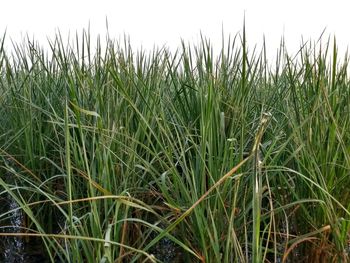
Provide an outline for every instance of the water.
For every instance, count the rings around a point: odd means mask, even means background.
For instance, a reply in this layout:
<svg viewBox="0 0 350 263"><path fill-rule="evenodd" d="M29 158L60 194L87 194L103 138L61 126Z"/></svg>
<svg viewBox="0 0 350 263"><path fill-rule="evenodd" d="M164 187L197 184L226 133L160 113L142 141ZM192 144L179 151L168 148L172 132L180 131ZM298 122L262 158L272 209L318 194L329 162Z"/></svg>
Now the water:
<svg viewBox="0 0 350 263"><path fill-rule="evenodd" d="M44 263L49 262L45 255L43 248L42 243L40 238L32 238L27 239L23 237L19 236L0 236L0 263ZM5 195L0 196L0 232L5 233L13 233L24 232L23 226L25 225L25 217L22 211L17 204L13 198L7 194L3 194Z"/></svg>
<svg viewBox="0 0 350 263"><path fill-rule="evenodd" d="M180 263L184 262L184 258L183 251L180 247L167 237L164 237L156 243L150 250L150 254L152 254L159 260L164 263ZM152 232L149 239L153 239L157 236L156 232ZM160 227L164 229L167 226L160 222L159 227ZM153 218L154 222L152 223L157 224Z"/></svg>
<svg viewBox="0 0 350 263"><path fill-rule="evenodd" d="M183 262L183 258L180 249L174 242L167 238L163 238L155 245L151 251L151 252L156 258L162 262L167 263L178 263Z"/></svg>
<svg viewBox="0 0 350 263"><path fill-rule="evenodd" d="M21 237L2 237L1 242L3 246L2 254L0 258L3 262L5 260L8 262L24 262L24 253L23 255L24 247L24 243ZM19 232L18 228L21 227L24 217L20 210L19 211L18 206L13 200L2 200L2 203L6 202L5 209L6 205L8 211L12 210L10 217L7 221L8 221L9 225L14 227L6 227L1 230L4 232Z"/></svg>

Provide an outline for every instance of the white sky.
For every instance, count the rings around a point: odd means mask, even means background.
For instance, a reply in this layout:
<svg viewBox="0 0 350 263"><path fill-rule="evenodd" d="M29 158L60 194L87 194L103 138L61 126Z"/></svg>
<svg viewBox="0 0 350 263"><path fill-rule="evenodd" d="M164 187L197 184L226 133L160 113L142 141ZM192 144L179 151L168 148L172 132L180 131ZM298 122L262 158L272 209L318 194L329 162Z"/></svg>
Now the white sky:
<svg viewBox="0 0 350 263"><path fill-rule="evenodd" d="M161 46L165 44L173 49L179 46L181 38L192 43L197 43L200 33L210 38L216 48L221 46L222 27L226 35L234 35L242 30L244 12L246 19L246 28L248 44L251 48L257 43L260 49L264 33L266 39L269 55L274 54L283 34L289 50L294 53L300 44L302 35L304 39L317 40L322 31L326 28L325 39L335 34L341 52L345 50L350 42L350 1L334 0L327 1L321 0L263 0L233 1L217 0L213 1L201 0L126 0L122 1L102 0L95 1L89 0L56 0L1 0L0 35L7 29L7 37L17 41L27 33L44 44L47 37L53 38L58 28L66 38L69 31L73 36L77 30L78 34L90 24L90 28L93 35L99 34L104 38L106 33L106 16L109 24L109 33L112 38L122 38L124 33L130 36L132 44L137 47L142 46L148 49L152 49L153 45Z"/></svg>

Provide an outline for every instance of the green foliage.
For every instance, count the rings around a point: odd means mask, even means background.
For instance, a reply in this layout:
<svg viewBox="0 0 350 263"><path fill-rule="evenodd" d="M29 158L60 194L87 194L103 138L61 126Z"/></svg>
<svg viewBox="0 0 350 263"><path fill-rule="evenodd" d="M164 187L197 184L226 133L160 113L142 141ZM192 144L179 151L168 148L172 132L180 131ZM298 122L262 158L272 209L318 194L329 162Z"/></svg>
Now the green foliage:
<svg viewBox="0 0 350 263"><path fill-rule="evenodd" d="M348 76L348 57L339 63L335 40L333 50L329 55L329 43L320 47L304 44L294 58L289 56L282 42L274 67L270 68L265 56L265 48L259 53L249 51L244 30L243 35L228 39L218 56L214 57L211 43L203 37L200 46L185 46L173 54L165 48L153 50L149 55L143 51L133 52L128 41L119 44L108 39L103 50L99 39L93 49L89 34L85 32L66 48L60 35L50 43L51 50L45 50L33 42L14 46L15 53L9 55L4 48L4 35L0 47L0 156L0 198L10 195L26 216L25 230L16 235L41 237L51 261L78 262L176 262L176 258L189 262L268 262L305 260L311 262L349 260L350 198L348 189L350 185L350 84ZM167 241L173 251L169 258L158 256L157 249L169 249ZM2 213L0 223L8 217L10 213Z"/></svg>

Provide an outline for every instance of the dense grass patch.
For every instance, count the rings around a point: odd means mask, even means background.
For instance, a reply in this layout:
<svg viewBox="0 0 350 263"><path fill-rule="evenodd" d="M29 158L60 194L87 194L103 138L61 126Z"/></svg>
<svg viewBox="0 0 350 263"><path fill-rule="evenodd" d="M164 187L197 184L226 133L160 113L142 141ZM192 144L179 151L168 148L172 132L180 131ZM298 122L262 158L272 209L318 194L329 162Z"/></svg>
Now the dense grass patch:
<svg viewBox="0 0 350 263"><path fill-rule="evenodd" d="M336 46L303 45L298 53L290 57L282 44L274 64L267 63L264 47L261 52L248 51L244 34L228 40L218 56L214 56L210 42L204 38L199 46L185 46L173 53L165 49L156 49L149 53L132 50L128 42L118 43L108 40L106 49L101 48L100 41L93 49L89 35L85 33L72 44L65 47L59 35L50 45L51 50L44 50L31 41L16 47L12 55L5 51L3 38L0 53L0 177L0 197L11 195L25 215L22 231L18 235L41 237L51 261L78 262L199 262L342 262L349 260L350 195L350 84L348 74L348 58L338 59ZM10 215L4 212L0 217L0 223ZM168 249L168 258L157 250Z"/></svg>

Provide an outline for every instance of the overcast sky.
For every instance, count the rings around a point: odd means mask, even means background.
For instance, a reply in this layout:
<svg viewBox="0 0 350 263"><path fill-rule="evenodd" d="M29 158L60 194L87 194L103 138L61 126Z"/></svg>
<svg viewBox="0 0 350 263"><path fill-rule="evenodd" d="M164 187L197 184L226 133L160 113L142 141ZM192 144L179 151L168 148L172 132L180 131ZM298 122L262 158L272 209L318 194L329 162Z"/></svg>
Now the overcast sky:
<svg viewBox="0 0 350 263"><path fill-rule="evenodd" d="M179 46L181 38L192 43L196 43L201 32L206 36L210 38L216 47L220 47L222 27L226 35L234 35L242 30L243 20L245 14L248 44L251 48L257 43L260 48L264 33L269 52L273 53L279 44L282 35L284 35L289 51L294 52L300 44L302 35L305 40L311 39L316 41L324 29L326 38L335 34L341 51L345 51L350 41L350 5L349 1L334 0L330 1L318 0L263 0L233 1L217 0L213 1L201 0L126 0L122 1L102 0L95 1L89 0L5 0L1 2L0 32L7 30L7 37L17 41L26 34L33 36L42 43L46 42L47 37L52 38L58 28L64 36L68 36L68 32L72 33L79 32L90 24L90 28L93 35L99 34L105 37L106 31L106 17L108 20L110 37L118 39L125 34L129 35L133 45L137 47L142 46L150 50L154 45L161 46L165 44L173 49Z"/></svg>

